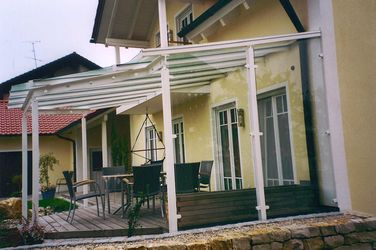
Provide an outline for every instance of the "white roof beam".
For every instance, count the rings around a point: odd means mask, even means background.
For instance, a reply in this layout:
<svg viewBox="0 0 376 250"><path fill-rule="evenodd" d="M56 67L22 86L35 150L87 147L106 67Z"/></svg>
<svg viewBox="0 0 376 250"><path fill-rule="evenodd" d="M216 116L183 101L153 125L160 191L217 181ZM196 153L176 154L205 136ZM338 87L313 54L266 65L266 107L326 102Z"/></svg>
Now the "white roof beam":
<svg viewBox="0 0 376 250"><path fill-rule="evenodd" d="M118 4L118 0L115 0L114 3L111 13L109 25L107 32L106 38L107 37L111 37L112 35L113 23L115 16Z"/></svg>
<svg viewBox="0 0 376 250"><path fill-rule="evenodd" d="M106 38L105 43L108 46L116 46L123 47L142 48L149 48L150 46L149 42L148 41L136 40L121 39L113 38Z"/></svg>
<svg viewBox="0 0 376 250"><path fill-rule="evenodd" d="M168 55L186 53L191 53L210 50L216 50L229 49L237 47L243 47L244 50L250 46L257 45L280 42L302 39L305 39L318 37L322 36L320 31L308 31L310 32L305 32L289 34L271 36L254 38L250 39L236 40L231 41L210 43L202 44L191 45L179 46L175 46L162 49L163 48L144 49L141 53L145 56Z"/></svg>

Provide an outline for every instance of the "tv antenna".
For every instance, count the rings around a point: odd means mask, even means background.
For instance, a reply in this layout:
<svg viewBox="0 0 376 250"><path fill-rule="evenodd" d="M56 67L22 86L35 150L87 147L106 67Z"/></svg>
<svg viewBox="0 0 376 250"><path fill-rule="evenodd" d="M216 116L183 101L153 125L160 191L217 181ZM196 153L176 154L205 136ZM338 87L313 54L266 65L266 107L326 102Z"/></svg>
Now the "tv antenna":
<svg viewBox="0 0 376 250"><path fill-rule="evenodd" d="M36 40L34 41L26 41L26 43L30 43L32 46L33 57L28 57L26 58L33 59L35 64L35 68L39 67L37 65L37 61L42 62L42 60L38 59L37 60L35 46L36 43L40 43L42 41Z"/></svg>

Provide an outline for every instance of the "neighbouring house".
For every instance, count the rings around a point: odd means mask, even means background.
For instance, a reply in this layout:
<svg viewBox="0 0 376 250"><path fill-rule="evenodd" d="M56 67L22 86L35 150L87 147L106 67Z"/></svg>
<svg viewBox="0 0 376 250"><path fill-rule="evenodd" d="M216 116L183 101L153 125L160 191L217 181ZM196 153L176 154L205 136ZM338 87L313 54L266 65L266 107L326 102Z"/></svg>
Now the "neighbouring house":
<svg viewBox="0 0 376 250"><path fill-rule="evenodd" d="M22 168L21 139L21 130L22 109L8 109L8 97L11 87L35 79L42 79L101 68L92 62L74 52L68 55L11 79L0 84L0 188L0 197L6 197L19 192L21 183L14 178L21 175ZM51 172L51 181L54 185L57 179L62 177L62 170L72 170L74 166L74 141L64 136L60 131L75 121L80 119L83 115L75 114L40 114L39 118L41 141L40 154L52 152L59 161L59 167L55 171ZM28 180L28 193L31 194L31 185L32 181L31 166L32 158L31 151L28 151L28 167L29 171ZM28 117L28 132L30 135L31 129L31 117ZM31 143L29 143L27 148L31 148ZM29 142L31 142L31 136L29 136Z"/></svg>
<svg viewBox="0 0 376 250"><path fill-rule="evenodd" d="M351 210L375 214L376 201L370 194L376 187L372 180L376 177L374 166L375 117L373 109L375 87L372 83L376 78L371 66L376 59L373 41L376 35L368 32L367 25L375 26L372 17L376 7L373 1L329 0L223 0L183 1L161 0L145 1L131 0L117 1L99 0L98 8L91 41L115 47L119 59L119 47L131 47L142 48L141 54L126 64L118 64L113 67L70 76L70 80L56 78L24 84L11 90L10 108L32 107L32 117L40 111L58 112L64 110L83 113L101 109L116 109L116 115L125 117L130 139L132 165L140 165L148 161L164 160L164 169L167 173L168 222L171 233L178 229L178 224L190 227L200 224L215 224L227 216L229 221L239 221L254 218L262 220L272 217L322 211ZM211 177L211 192L183 195L175 194L174 163L198 162L204 160L215 161ZM103 127L87 137L85 118L81 120L83 145L94 136L103 151L103 167L108 165L106 115L96 122ZM79 171L84 179L90 172L87 159L83 159ZM228 202L229 197L239 195L239 200ZM187 203L194 205L190 208L184 208Z"/></svg>

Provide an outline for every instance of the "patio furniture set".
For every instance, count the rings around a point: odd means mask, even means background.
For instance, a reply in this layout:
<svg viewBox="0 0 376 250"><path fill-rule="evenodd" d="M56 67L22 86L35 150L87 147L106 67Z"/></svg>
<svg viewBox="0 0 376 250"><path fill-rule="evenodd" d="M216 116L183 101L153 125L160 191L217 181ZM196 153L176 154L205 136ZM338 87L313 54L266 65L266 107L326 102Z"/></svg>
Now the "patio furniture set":
<svg viewBox="0 0 376 250"><path fill-rule="evenodd" d="M68 215L66 220L72 224L77 202L86 199L95 198L97 209L97 215L100 216L98 199L101 200L103 215L105 219L105 201L107 198L107 209L109 214L111 213L110 198L110 193L116 192L121 193L121 206L112 213L115 214L121 211L123 218L127 210L132 204L134 199L141 200L147 204L147 208L150 208L150 200L152 200L153 212L155 212L155 199L158 195L160 199L161 213L163 218L165 214L165 194L167 190L167 186L165 181L166 173L162 171L163 160L139 166L134 166L131 173L127 172L126 168L122 166L118 167L109 167L103 168L102 177L105 184L105 191L103 194L99 185L93 180L84 180L73 183L73 171L64 171L63 174L67 185L70 198L70 205ZM207 189L211 192L210 185L210 178L213 161L202 161L193 163L183 163L175 164L175 182L177 194L198 192ZM83 194L78 192L77 188L87 186L89 191Z"/></svg>

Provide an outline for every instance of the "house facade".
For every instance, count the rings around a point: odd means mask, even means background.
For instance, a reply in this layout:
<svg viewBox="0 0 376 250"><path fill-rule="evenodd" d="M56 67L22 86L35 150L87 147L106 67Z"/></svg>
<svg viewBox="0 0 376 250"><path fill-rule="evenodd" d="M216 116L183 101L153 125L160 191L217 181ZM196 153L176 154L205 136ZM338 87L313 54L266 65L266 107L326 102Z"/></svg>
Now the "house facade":
<svg viewBox="0 0 376 250"><path fill-rule="evenodd" d="M149 1L99 1L91 42L115 46L119 61L119 47L134 47L143 49L138 57L128 63L83 75L73 75L70 83L53 77L47 83L24 84L21 89L12 89L11 107L31 106L34 116L41 110L55 110L68 109L75 112L116 107L116 114L127 117L129 124L132 165L136 166L149 161L164 159L164 169L167 173L169 222L170 231L177 231L176 222L180 216L176 210L175 199L174 163L213 160L214 164L211 180L212 191L247 189L256 189L258 218L265 221L271 200L266 191L270 187L296 186L311 187L314 193L312 197L320 206L337 207L342 211L351 210L375 214L374 199L366 194L375 188L369 179L375 176L372 166L372 140L363 143L363 136L373 138L374 119L369 105L374 89L368 81L374 77L363 60L353 69L349 54L360 59L359 54L372 50L372 44L360 39L366 30L347 19L349 12L355 12L352 16L363 23L368 21L375 6L372 1L365 1L362 6L351 1L278 1L274 0L258 1L235 0L231 1L171 1L167 0ZM366 110L371 118L361 131L355 134L352 130ZM82 178L88 177L87 160L83 152L82 167ZM86 120L82 118L82 144L86 145ZM353 87L354 77L368 88ZM367 48L355 56L353 47ZM107 138L105 126L102 122L102 138ZM107 139L102 139L102 150L107 148ZM281 205L287 197L280 196ZM355 69L362 71L361 75L354 73ZM363 180L370 181L362 186Z"/></svg>
<svg viewBox="0 0 376 250"><path fill-rule="evenodd" d="M328 205L336 205L336 193L347 192L343 190L336 190L335 183L342 181L334 177L333 164L339 164L337 172L344 178L349 190L350 203L353 210L375 214L376 200L365 194L374 189L371 179L376 174L372 167L373 158L374 140L364 138L373 138L374 118L370 109L374 87L370 85L375 76L362 59L367 56L373 62L375 58L374 54L366 56L365 53L372 51L373 34L366 34L366 26L375 24L369 20L375 7L373 1L366 1L361 4L350 1L329 1L330 3L307 1L166 1L167 27L169 46L180 46L188 44L199 44L277 35L320 29L322 33L321 48L321 62L332 67L334 72L321 77L334 82L325 83L330 86L311 85L310 91L313 116L312 128L315 132L314 138L307 138L315 141L314 154L320 186L322 202ZM301 53L303 49L297 44L291 44L287 50L266 56L257 62L256 74L259 103L260 126L263 119L273 121L273 126L262 133L275 133L278 126L275 121L283 112L289 120L280 125L291 128L279 138L290 144L289 153L281 152L268 161L282 161L276 158L290 158L289 168L279 167L268 169L272 178L264 177L267 186L269 182L292 182L297 183L310 181L309 158L304 111L304 89L302 93ZM212 175L214 187L219 190L226 188L220 164L221 159L216 124L217 115L246 107L247 99L244 89L246 82L244 71L240 70L210 83L210 94L199 95L184 103L171 107L175 132L180 133L178 126L182 126L184 130L183 137L177 135L177 140L184 137L184 142L179 142L185 147L175 146L175 160L183 159L187 162L213 158L216 164L216 173ZM157 8L147 8L146 3L136 3L132 1L117 5L113 14L109 16L108 11L115 6L112 1L100 1L98 11L103 16L96 23L91 41L102 43L116 47L129 45L134 47L151 48L160 46L160 37L158 21L155 13ZM243 127L238 127L239 156L230 156L241 159L238 166L231 170L231 175L236 175L235 179L241 176L241 187L253 187L253 179L248 123ZM143 118L134 115L130 117L133 140ZM329 152L336 146L325 144L330 136L335 137L333 143L343 142L343 148L334 152ZM163 133L162 113L156 113L152 115L158 129ZM138 141L142 149L149 136L144 132L144 138ZM359 128L361 117L369 117L367 124ZM277 112L269 116L266 110L270 104ZM143 15L153 16L149 22L140 23ZM132 159L135 164L141 163L144 159L136 156ZM321 68L315 68L313 73L324 75ZM329 99L339 101L333 104L323 103ZM133 11L121 17L120 13L127 13L126 6ZM268 147L282 147L276 142ZM281 178L281 172L285 171L286 179ZM368 43L359 37L369 37ZM338 117L333 117L332 113L339 113ZM339 130L339 134L333 134L333 130ZM325 109L329 109L329 116L325 113ZM277 105L286 105L283 109ZM263 160L269 157L264 154Z"/></svg>

